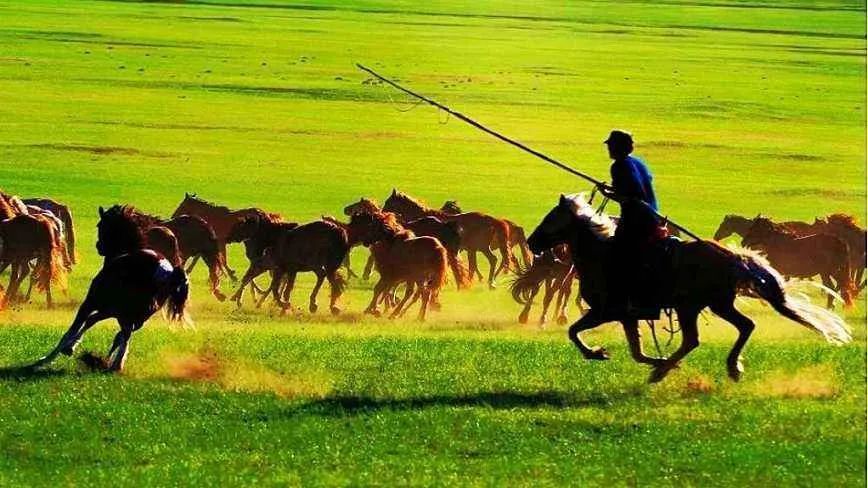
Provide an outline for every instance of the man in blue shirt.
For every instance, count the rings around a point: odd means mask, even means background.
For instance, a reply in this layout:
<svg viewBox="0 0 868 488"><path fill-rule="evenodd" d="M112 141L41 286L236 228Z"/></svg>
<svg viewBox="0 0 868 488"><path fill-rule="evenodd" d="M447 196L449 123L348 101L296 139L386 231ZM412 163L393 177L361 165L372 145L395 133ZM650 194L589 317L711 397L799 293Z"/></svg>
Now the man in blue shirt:
<svg viewBox="0 0 868 488"><path fill-rule="evenodd" d="M601 185L601 192L606 196L618 202L621 208L621 214L615 234L615 280L621 293L627 297L626 306L628 313L639 318L652 318L660 313L653 308L637 306L636 302L646 297L647 286L643 286L645 260L651 245L660 238L661 221L657 216L658 205L652 183L652 175L645 163L640 159L631 155L634 143L630 133L619 130L613 130L605 142L612 160L611 171L612 186Z"/></svg>

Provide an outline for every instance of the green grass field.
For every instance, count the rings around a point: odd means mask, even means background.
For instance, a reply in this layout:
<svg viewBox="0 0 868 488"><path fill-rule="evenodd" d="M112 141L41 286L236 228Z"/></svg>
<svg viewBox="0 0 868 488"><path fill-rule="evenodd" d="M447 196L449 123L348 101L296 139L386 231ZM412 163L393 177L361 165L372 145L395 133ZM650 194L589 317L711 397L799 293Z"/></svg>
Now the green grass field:
<svg viewBox="0 0 868 488"><path fill-rule="evenodd" d="M605 178L609 164L601 141L613 126L634 131L638 153L651 163L664 212L706 237L727 213L807 220L841 210L866 221L865 2L785 0L479 2L203 0L151 2L0 0L0 189L24 196L48 195L71 205L77 222L82 262L70 278L70 297L58 310L46 311L42 297L21 308L0 312L0 365L14 365L37 358L55 343L100 264L94 248L97 206L126 203L168 216L188 191L232 207L258 205L300 222L334 214L363 195L383 200L394 186L438 206L444 199L515 220L530 231L561 194L590 189L586 184L425 107L417 107L384 87L368 84L353 63L365 63L555 157ZM156 318L134 336L126 371L116 377L88 372L71 360L59 360L50 375L0 378L0 485L191 485L195 484L344 485L866 485L866 311L864 298L844 315L854 330L854 343L837 349L750 300L740 305L759 325L745 352L746 376L738 385L726 380L724 358L735 336L733 328L710 316L701 329L703 344L662 385L646 386L647 370L631 362L618 328L610 324L586 336L614 352L610 362L586 363L568 342L563 326L521 326L504 278L496 290L445 291L442 310L424 324L361 316L372 284L353 280L340 318L298 312L290 316L217 302L207 294L205 270L193 272L192 330ZM117 328L107 321L87 335L82 348L104 352ZM313 281L306 276L293 297L302 304ZM243 253L235 247L229 261L243 270ZM352 255L358 272L367 250Z"/></svg>

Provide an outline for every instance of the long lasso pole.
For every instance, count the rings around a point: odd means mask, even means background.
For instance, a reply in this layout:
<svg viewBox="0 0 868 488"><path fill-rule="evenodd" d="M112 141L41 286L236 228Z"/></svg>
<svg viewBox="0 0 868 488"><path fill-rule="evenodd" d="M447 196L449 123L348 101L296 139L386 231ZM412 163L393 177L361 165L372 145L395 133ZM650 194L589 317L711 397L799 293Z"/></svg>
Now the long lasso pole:
<svg viewBox="0 0 868 488"><path fill-rule="evenodd" d="M522 143L497 132L470 118L432 99L408 89L364 66L357 63L356 67L396 89L435 107L492 136L563 170L596 185L603 185L603 182L587 174L577 170L547 155L529 147ZM703 240L684 227L670 220L648 206L646 202L641 202L656 215L695 240Z"/></svg>

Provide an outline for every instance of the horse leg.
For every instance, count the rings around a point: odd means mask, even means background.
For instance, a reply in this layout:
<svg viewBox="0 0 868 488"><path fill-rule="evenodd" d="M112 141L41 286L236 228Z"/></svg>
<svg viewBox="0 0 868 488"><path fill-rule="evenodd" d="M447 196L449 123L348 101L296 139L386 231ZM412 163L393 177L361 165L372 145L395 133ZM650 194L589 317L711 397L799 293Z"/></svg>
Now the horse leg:
<svg viewBox="0 0 868 488"><path fill-rule="evenodd" d="M475 250L471 250L467 249L468 259L468 264L469 272L471 280L476 279L482 282L483 277L478 267L476 252Z"/></svg>
<svg viewBox="0 0 868 488"><path fill-rule="evenodd" d="M12 267L10 271L10 282L6 294L6 300L10 303L14 303L17 299L18 289L22 280L29 274L29 268L27 264L21 264L16 262L12 264ZM22 268L27 269L26 274Z"/></svg>
<svg viewBox="0 0 868 488"><path fill-rule="evenodd" d="M224 259L222 261L222 265L224 270L233 282L237 282L236 272L228 265L228 256L225 242L218 242L218 255L224 256Z"/></svg>
<svg viewBox="0 0 868 488"><path fill-rule="evenodd" d="M358 278L358 277L352 269L351 267L350 258L351 253L349 252L348 251L343 261L342 265L346 268L348 275L349 278Z"/></svg>
<svg viewBox="0 0 868 488"><path fill-rule="evenodd" d="M338 278L337 271L333 271L326 276L329 282L330 290L330 311L332 315L337 315L340 313L340 309L335 305L342 294L343 285Z"/></svg>
<svg viewBox="0 0 868 488"><path fill-rule="evenodd" d="M672 369L676 368L678 364L685 356L699 345L699 335L697 321L699 311L694 309L687 310L683 309L678 309L678 319L681 326L682 334L682 342L678 350L669 358L665 360L660 364L656 365L649 378L649 383L655 383L664 379Z"/></svg>
<svg viewBox="0 0 868 488"><path fill-rule="evenodd" d="M309 312L314 313L318 310L317 300L317 296L321 286L325 278L325 274L322 272L317 272L316 275L317 277L315 285L312 290L309 301Z"/></svg>
<svg viewBox="0 0 868 488"><path fill-rule="evenodd" d="M188 275L190 274L197 263L200 257L201 256L198 255L194 256L191 263L187 267L186 272Z"/></svg>
<svg viewBox="0 0 868 488"><path fill-rule="evenodd" d="M739 380L744 370L741 358L741 352L751 335L755 327L754 322L736 309L733 303L724 304L711 307L712 312L734 325L737 329L739 334L737 339L727 358L727 367L730 378L735 381Z"/></svg>
<svg viewBox="0 0 868 488"><path fill-rule="evenodd" d="M498 271L497 264L497 260L496 256L492 253L490 249L482 249L481 251L488 261L490 266L489 272L489 276L488 281L490 290L495 288L494 280Z"/></svg>
<svg viewBox="0 0 868 488"><path fill-rule="evenodd" d="M374 256L372 252L368 257L364 269L362 277L365 281L369 280L370 276L371 276L375 261L374 260Z"/></svg>
<svg viewBox="0 0 868 488"><path fill-rule="evenodd" d="M384 279L382 277L376 284L373 291L373 296L369 306L365 309L365 313L369 313L375 316L381 315L377 308L378 302L380 297L384 292L387 286Z"/></svg>
<svg viewBox="0 0 868 488"><path fill-rule="evenodd" d="M253 283L254 278L265 272L257 264L251 263L242 279L241 284L236 291L230 298L230 300L235 301L239 309L242 305L242 300L244 289L249 283ZM254 291L254 300L256 300L256 296Z"/></svg>
<svg viewBox="0 0 868 488"><path fill-rule="evenodd" d="M558 314L557 323L561 325L566 324L568 321L566 311L570 296L572 292L572 278L570 277L561 282L559 291L558 308Z"/></svg>
<svg viewBox="0 0 868 488"><path fill-rule="evenodd" d="M423 291L425 286L424 282L416 283L416 290L411 299L409 303L404 307L400 316L403 316L416 302L422 298Z"/></svg>
<svg viewBox="0 0 868 488"><path fill-rule="evenodd" d="M37 368L48 364L56 358L61 352L68 351L71 356L76 339L80 337L93 314L94 310L86 298L77 312L72 324L66 332L61 338L55 348L47 354L29 366L31 368ZM102 317L90 323L89 327L98 321L106 317Z"/></svg>
<svg viewBox="0 0 868 488"><path fill-rule="evenodd" d="M128 352L128 347L134 327L131 323L125 321L121 327L121 329L116 336L109 355L109 359L113 353L114 356L109 367L109 371L118 372L122 370L125 363Z"/></svg>
<svg viewBox="0 0 868 488"><path fill-rule="evenodd" d="M835 286L830 275L822 274L821 279L824 286L829 289L840 293L839 287ZM834 300L833 295L827 294L827 309L834 309Z"/></svg>
<svg viewBox="0 0 868 488"><path fill-rule="evenodd" d="M408 282L406 286L404 295L390 316L390 318L395 318L401 315L401 313L414 290L414 286L415 286L413 282Z"/></svg>
<svg viewBox="0 0 868 488"><path fill-rule="evenodd" d="M540 286L537 286L532 292L519 315L518 319L519 323L523 324L527 323L530 311L534 300L540 289Z"/></svg>
<svg viewBox="0 0 868 488"><path fill-rule="evenodd" d="M647 364L657 366L662 364L665 360L664 358L657 358L648 356L644 353L641 338L641 332L639 327L638 320L623 320L621 321L628 344L632 358L637 362L641 364Z"/></svg>
<svg viewBox="0 0 868 488"><path fill-rule="evenodd" d="M545 293L543 299L542 313L539 320L539 325L542 326L547 322L548 309L555 292L554 285L551 279L547 279L545 282Z"/></svg>
<svg viewBox="0 0 868 488"><path fill-rule="evenodd" d="M580 351L585 359L594 360L609 360L609 355L605 348L599 347L590 347L584 343L579 334L583 331L592 329L605 322L593 312L592 308L588 313L583 316L571 326L568 331L568 335L570 339Z"/></svg>
<svg viewBox="0 0 868 488"><path fill-rule="evenodd" d="M428 306L431 300L432 290L427 287L423 285L421 289L421 303L419 315L417 320L424 322L426 319L426 315Z"/></svg>

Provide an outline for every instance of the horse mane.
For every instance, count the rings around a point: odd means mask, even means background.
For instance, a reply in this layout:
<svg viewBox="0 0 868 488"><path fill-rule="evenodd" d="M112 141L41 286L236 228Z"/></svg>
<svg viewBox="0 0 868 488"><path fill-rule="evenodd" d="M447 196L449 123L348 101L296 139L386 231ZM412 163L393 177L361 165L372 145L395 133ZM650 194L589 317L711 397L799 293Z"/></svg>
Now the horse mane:
<svg viewBox="0 0 868 488"><path fill-rule="evenodd" d="M105 236L111 243L115 244L122 243L122 247L132 246L139 249L144 247L145 239L143 228L139 225L141 218L141 213L134 207L130 205L115 205L102 212L101 221L106 223L112 225L111 229L105 231ZM124 243L122 239L128 240Z"/></svg>
<svg viewBox="0 0 868 488"><path fill-rule="evenodd" d="M581 221L586 224L595 236L601 239L606 239L613 236L616 226L613 220L607 215L603 213L599 213L588 203L584 193L581 193L564 197L571 202L576 217Z"/></svg>
<svg viewBox="0 0 868 488"><path fill-rule="evenodd" d="M409 195L405 193L396 190L392 192L392 196L399 199L405 203L414 206L419 209L423 211L435 210L427 206L424 202Z"/></svg>
<svg viewBox="0 0 868 488"><path fill-rule="evenodd" d="M844 226L845 227L858 228L858 225L854 217L854 216L841 213L835 213L827 216L825 220L828 224Z"/></svg>
<svg viewBox="0 0 868 488"><path fill-rule="evenodd" d="M228 207L211 202L204 199L200 197L194 193L185 193L185 200L191 200L199 204L208 206L221 211L232 212Z"/></svg>
<svg viewBox="0 0 868 488"><path fill-rule="evenodd" d="M398 220L397 215L391 212L385 212L381 211L379 212L371 213L370 215L384 225L385 229L389 233L391 238L396 239L406 239L415 237L415 234L410 230L403 227Z"/></svg>
<svg viewBox="0 0 868 488"><path fill-rule="evenodd" d="M10 198L9 195L1 191L0 192L0 219L11 218L15 216L16 212L14 208L9 204L8 199Z"/></svg>

